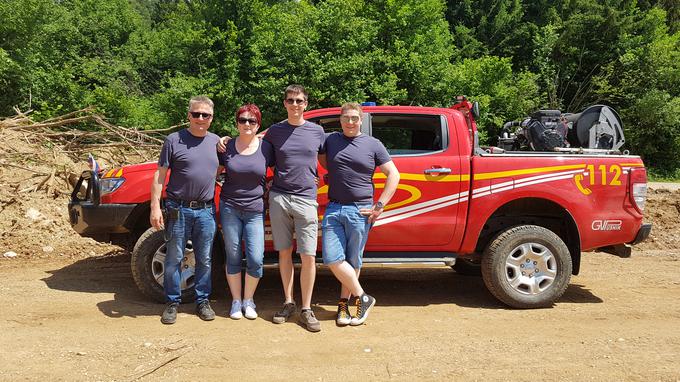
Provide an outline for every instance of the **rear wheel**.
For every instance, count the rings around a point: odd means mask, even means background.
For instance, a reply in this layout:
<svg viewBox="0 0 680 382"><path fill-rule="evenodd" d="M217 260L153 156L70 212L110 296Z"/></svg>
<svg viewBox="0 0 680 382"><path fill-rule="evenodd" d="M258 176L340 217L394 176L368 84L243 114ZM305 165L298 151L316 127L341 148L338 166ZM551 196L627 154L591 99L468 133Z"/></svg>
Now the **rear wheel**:
<svg viewBox="0 0 680 382"><path fill-rule="evenodd" d="M140 291L147 296L159 302L165 302L165 294L163 289L164 267L164 263L166 255L166 247L164 237L164 231L157 231L152 227L142 234L136 244L132 253L131 268L134 280ZM181 296L182 302L190 302L195 300L194 280L195 268L195 259L192 245L190 241L187 244L183 258L180 265L181 281Z"/></svg>
<svg viewBox="0 0 680 382"><path fill-rule="evenodd" d="M517 308L532 308L549 307L564 293L568 285L572 271L572 263L569 251L562 239L551 231L543 227L531 225L523 225L510 228L496 236L485 249L481 266L483 279L490 292L497 298L509 306Z"/></svg>

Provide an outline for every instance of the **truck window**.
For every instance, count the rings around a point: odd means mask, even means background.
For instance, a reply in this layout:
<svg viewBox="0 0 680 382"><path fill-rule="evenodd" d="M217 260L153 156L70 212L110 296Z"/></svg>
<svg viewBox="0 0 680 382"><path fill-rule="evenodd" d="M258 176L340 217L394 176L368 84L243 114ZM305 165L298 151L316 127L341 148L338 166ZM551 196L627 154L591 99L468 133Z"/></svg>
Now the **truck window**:
<svg viewBox="0 0 680 382"><path fill-rule="evenodd" d="M311 119L312 122L317 124L323 127L326 134L327 133L338 132L342 132L342 128L340 124L340 120L339 115L335 116L331 116L316 118Z"/></svg>
<svg viewBox="0 0 680 382"><path fill-rule="evenodd" d="M443 130L440 116L434 115L408 115L372 114L372 130L371 135L381 141L385 146L390 154L394 155L405 154L419 154L443 150Z"/></svg>

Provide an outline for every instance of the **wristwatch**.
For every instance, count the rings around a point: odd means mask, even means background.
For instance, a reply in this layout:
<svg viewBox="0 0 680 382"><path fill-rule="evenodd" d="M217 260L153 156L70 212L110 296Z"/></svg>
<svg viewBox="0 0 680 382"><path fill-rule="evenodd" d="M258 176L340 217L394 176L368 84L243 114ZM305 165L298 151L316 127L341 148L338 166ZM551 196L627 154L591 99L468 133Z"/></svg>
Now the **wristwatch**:
<svg viewBox="0 0 680 382"><path fill-rule="evenodd" d="M382 202L378 201L375 204L373 209L376 210L382 210L384 208L384 204Z"/></svg>

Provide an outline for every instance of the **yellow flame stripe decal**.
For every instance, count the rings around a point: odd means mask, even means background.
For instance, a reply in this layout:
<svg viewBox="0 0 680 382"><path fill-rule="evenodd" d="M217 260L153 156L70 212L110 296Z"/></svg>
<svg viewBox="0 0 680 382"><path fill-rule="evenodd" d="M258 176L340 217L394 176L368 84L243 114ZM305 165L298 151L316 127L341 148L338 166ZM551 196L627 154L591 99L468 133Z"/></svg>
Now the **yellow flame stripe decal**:
<svg viewBox="0 0 680 382"><path fill-rule="evenodd" d="M112 175L115 170L116 169L112 169L108 171L103 177L103 178L107 178L112 176Z"/></svg>
<svg viewBox="0 0 680 382"><path fill-rule="evenodd" d="M122 168L116 173L115 177L117 178L122 176L123 172L123 168Z"/></svg>
<svg viewBox="0 0 680 382"><path fill-rule="evenodd" d="M555 171L568 170L581 169L585 168L586 164L579 164L577 165L567 165L557 166L543 167L514 170L495 172L476 174L474 176L474 180L482 180L499 178L508 177L519 175L535 174L542 173L546 173Z"/></svg>
<svg viewBox="0 0 680 382"><path fill-rule="evenodd" d="M623 166L632 167L644 167L644 164L642 163L622 163L619 165Z"/></svg>
<svg viewBox="0 0 680 382"><path fill-rule="evenodd" d="M405 184L398 184L396 189L401 189L411 194L407 199L398 202L392 203L385 206L384 210L388 210L400 207L411 203L421 198L422 194L420 190L413 186ZM318 188L317 194L324 194L328 192L328 184ZM375 188L385 188L385 183L379 183L375 184Z"/></svg>

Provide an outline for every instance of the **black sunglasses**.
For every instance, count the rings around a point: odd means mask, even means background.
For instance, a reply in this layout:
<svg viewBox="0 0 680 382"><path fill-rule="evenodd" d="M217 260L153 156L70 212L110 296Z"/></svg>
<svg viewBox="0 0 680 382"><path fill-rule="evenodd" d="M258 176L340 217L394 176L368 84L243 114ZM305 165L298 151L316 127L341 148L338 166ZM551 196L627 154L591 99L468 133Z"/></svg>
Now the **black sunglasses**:
<svg viewBox="0 0 680 382"><path fill-rule="evenodd" d="M212 114L199 112L190 112L191 117L196 119L200 117L203 117L203 119L210 119L212 116Z"/></svg>
<svg viewBox="0 0 680 382"><path fill-rule="evenodd" d="M307 101L304 99L288 98L285 100L287 104L291 105L296 104L303 104Z"/></svg>
<svg viewBox="0 0 680 382"><path fill-rule="evenodd" d="M257 125L258 123L256 119L252 119L239 117L236 121L240 124L244 124L248 123L251 125Z"/></svg>

